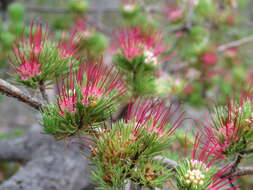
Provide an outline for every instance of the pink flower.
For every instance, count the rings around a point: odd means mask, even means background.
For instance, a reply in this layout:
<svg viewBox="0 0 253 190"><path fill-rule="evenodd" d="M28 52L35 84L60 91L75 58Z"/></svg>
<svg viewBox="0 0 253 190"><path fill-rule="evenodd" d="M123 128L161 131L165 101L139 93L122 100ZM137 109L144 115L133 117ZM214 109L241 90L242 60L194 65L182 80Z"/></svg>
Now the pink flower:
<svg viewBox="0 0 253 190"><path fill-rule="evenodd" d="M215 54L211 52L207 52L203 54L200 59L205 66L211 66L216 64L217 62L217 58Z"/></svg>
<svg viewBox="0 0 253 190"><path fill-rule="evenodd" d="M65 37L63 36L61 41L58 43L58 47L60 51L61 58L74 57L74 56L78 57L77 53L78 51L78 47L74 44L74 40L73 42L75 36L73 35L72 35L68 38L70 39L65 39Z"/></svg>
<svg viewBox="0 0 253 190"><path fill-rule="evenodd" d="M28 80L30 78L38 75L41 74L40 68L40 64L35 60L31 60L30 62L26 61L20 66L18 73L20 75L22 80Z"/></svg>
<svg viewBox="0 0 253 190"><path fill-rule="evenodd" d="M230 48L225 51L225 56L230 57L228 58L233 58L237 56L238 54L238 49L236 48Z"/></svg>
<svg viewBox="0 0 253 190"><path fill-rule="evenodd" d="M132 133L137 134L138 130L143 128L143 126L147 126L147 131L155 133L159 135L159 136L166 135L171 135L179 126L182 120L182 118L184 114L184 112L178 112L180 113L176 116L177 111L179 111L179 106L174 109L173 109L171 104L168 108L164 106L164 102L162 101L148 100L144 100L138 99L137 101L131 104L128 108L126 119L127 122L132 121L136 122L134 132ZM167 127L169 123L169 128L167 128Z"/></svg>
<svg viewBox="0 0 253 190"><path fill-rule="evenodd" d="M144 58L145 56L147 62L154 62L155 64L166 60L171 57L170 56L170 55L165 57L161 60L159 56L160 56L166 51L161 34L150 29L146 29L148 30L144 32L139 28L131 28L120 31L119 30L116 34L117 39L119 43L114 44L116 50L120 50L122 53L126 58L127 59L131 61L133 59L138 56L144 55Z"/></svg>
<svg viewBox="0 0 253 190"><path fill-rule="evenodd" d="M76 99L75 101L76 97L74 96L71 96L67 97L62 97L62 99L58 102L60 103L58 103L61 109L60 114L63 115L64 115L65 112L64 111L75 113L76 111L76 106L75 108Z"/></svg>
<svg viewBox="0 0 253 190"><path fill-rule="evenodd" d="M206 140L203 142L212 152L216 157L225 158L230 152L231 148L238 143L240 143L243 136L244 131L244 127L242 119L242 111L244 103L248 100L248 96L242 95L239 104L234 100L229 100L226 106L221 111L217 110L215 115L212 120L212 122L202 123L202 125L199 129ZM242 151L241 149L236 151Z"/></svg>
<svg viewBox="0 0 253 190"><path fill-rule="evenodd" d="M29 78L35 77L41 74L42 70L41 63L39 62L39 58L40 54L44 47L44 45L48 35L46 29L44 33L43 31L42 24L37 23L33 23L30 28L30 33L28 43L27 41L24 36L23 36L21 41L14 45L13 50L15 56L15 60L11 60L11 62L16 64L12 64L15 70L19 75L21 79L25 81L31 79Z"/></svg>
<svg viewBox="0 0 253 190"><path fill-rule="evenodd" d="M193 147L191 162L191 168L194 169L201 167L203 171L208 171L214 164L217 160L217 158L213 153L213 149L211 149L205 144L201 144L201 140L199 134L197 134L195 138L195 141ZM211 177L211 184L206 188L209 190L220 190L224 188L224 187L237 179L238 178L230 175L225 175L230 172L231 166L225 166L217 171L213 176L208 176L206 177ZM232 187L234 188L228 188L225 190L234 190L239 189L236 187Z"/></svg>
<svg viewBox="0 0 253 190"><path fill-rule="evenodd" d="M66 112L75 113L77 110L77 103L81 103L86 106L96 106L97 101L101 100L110 99L110 103L114 103L117 98L124 95L126 91L127 87L121 80L121 75L112 68L114 67L109 67L109 68L102 64L102 62L98 63L92 62L93 63L80 64L78 71L73 74L72 71L72 65L71 65L69 77L65 79L62 79L61 83L57 82L58 96L58 106L60 110L59 113L63 116Z"/></svg>
<svg viewBox="0 0 253 190"><path fill-rule="evenodd" d="M119 47L123 53L125 57L129 60L132 60L134 57L139 56L143 53L143 45L140 36L140 29L136 28L132 29L126 30L121 31L116 34L117 38L119 41Z"/></svg>
<svg viewBox="0 0 253 190"><path fill-rule="evenodd" d="M42 24L38 23L33 23L30 28L29 44L31 49L35 56L39 56L40 53L44 46L45 42L46 41L48 36L47 29L46 30L44 33L43 30ZM22 42L25 43L24 41ZM24 38L22 39L24 40Z"/></svg>
<svg viewBox="0 0 253 190"><path fill-rule="evenodd" d="M192 85L189 85L185 87L183 91L184 91L185 95L188 95L192 93L194 89L193 89Z"/></svg>
<svg viewBox="0 0 253 190"><path fill-rule="evenodd" d="M72 73L72 64L70 68L69 78L65 79L62 80L61 83L57 82L56 84L58 92L58 106L60 110L59 114L60 113L62 116L66 113L65 112L75 113L76 111L76 107L77 95L74 82L74 78L75 78Z"/></svg>
<svg viewBox="0 0 253 190"><path fill-rule="evenodd" d="M83 98L82 100L83 104L90 105L95 105L97 100L101 98L102 96L107 99L111 95L113 96L113 100L121 96L126 92L127 86L121 81L121 77L117 71L115 71L113 67L107 67L102 64L102 62L98 63L88 63L84 65L81 65L77 74L77 80L82 89ZM84 71L86 73L85 85L83 87L83 78L85 75L83 75Z"/></svg>
<svg viewBox="0 0 253 190"><path fill-rule="evenodd" d="M13 51L14 51L17 64L18 63L17 65L13 65L14 68L19 75L21 79L22 80L26 81L33 77L37 76L41 74L41 65L34 56L34 55L29 56L31 57L26 58L24 54L22 53L18 47L14 47Z"/></svg>
<svg viewBox="0 0 253 190"><path fill-rule="evenodd" d="M228 15L226 18L226 23L232 26L235 25L235 17L232 15Z"/></svg>
<svg viewBox="0 0 253 190"><path fill-rule="evenodd" d="M169 9L166 11L165 12L166 15L169 21L174 22L182 18L183 16L183 10L180 8L175 8L173 9Z"/></svg>

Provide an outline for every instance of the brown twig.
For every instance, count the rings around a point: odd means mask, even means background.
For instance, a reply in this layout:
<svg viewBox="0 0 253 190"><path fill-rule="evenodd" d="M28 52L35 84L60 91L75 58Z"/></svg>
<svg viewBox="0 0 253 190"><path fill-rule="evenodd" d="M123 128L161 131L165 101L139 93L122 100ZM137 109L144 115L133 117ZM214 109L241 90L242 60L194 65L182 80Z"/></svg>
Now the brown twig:
<svg viewBox="0 0 253 190"><path fill-rule="evenodd" d="M185 27L187 31L191 31L192 27L192 19L194 12L194 7L193 0L189 0L191 1L188 1L188 15L187 15Z"/></svg>
<svg viewBox="0 0 253 190"><path fill-rule="evenodd" d="M43 81L41 81L39 85L39 89L42 97L45 102L49 103L48 94L47 96L45 85Z"/></svg>
<svg viewBox="0 0 253 190"><path fill-rule="evenodd" d="M226 44L220 45L217 49L217 51L221 53L227 50L228 49L240 46L253 41L253 35L252 35L245 37L239 40L234 41Z"/></svg>
<svg viewBox="0 0 253 190"><path fill-rule="evenodd" d="M252 154L253 153L253 149L249 149L249 150L242 151L243 154Z"/></svg>
<svg viewBox="0 0 253 190"><path fill-rule="evenodd" d="M253 175L253 167L241 167L237 169L233 174L233 176L242 176L249 175Z"/></svg>
<svg viewBox="0 0 253 190"><path fill-rule="evenodd" d="M29 11L44 13L58 13L62 14L67 13L70 11L66 8L62 7L46 7L35 5L27 5L26 8Z"/></svg>
<svg viewBox="0 0 253 190"><path fill-rule="evenodd" d="M0 92L8 96L15 98L20 101L27 104L28 105L36 109L37 110L41 110L39 109L43 107L43 104L39 101L26 94L18 88L2 79L0 79Z"/></svg>

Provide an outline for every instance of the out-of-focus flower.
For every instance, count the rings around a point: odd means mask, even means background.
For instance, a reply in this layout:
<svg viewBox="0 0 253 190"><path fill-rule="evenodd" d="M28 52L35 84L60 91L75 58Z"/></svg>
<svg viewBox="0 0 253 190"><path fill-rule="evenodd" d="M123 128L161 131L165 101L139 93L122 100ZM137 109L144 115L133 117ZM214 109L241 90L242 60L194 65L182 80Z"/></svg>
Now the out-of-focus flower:
<svg viewBox="0 0 253 190"><path fill-rule="evenodd" d="M15 60L11 61L13 62L13 66L15 70L20 76L21 80L27 81L29 79L33 77L35 77L41 74L41 64L39 61L39 57L42 50L43 49L48 36L47 31L43 32L42 24L37 24L33 23L30 28L30 30L29 41L26 40L24 36L23 36L21 41L20 44L16 44L13 49L13 52L15 56ZM25 49L26 47L25 52L24 51L24 47Z"/></svg>
<svg viewBox="0 0 253 190"><path fill-rule="evenodd" d="M136 0L123 0L123 4L122 8L124 12L128 13L132 13L136 10L137 6L137 4Z"/></svg>
<svg viewBox="0 0 253 190"><path fill-rule="evenodd" d="M47 29L44 33L43 30L42 24L39 24L33 23L30 28L30 32L29 41L30 48L32 51L32 52L36 57L39 56L39 55L41 51L44 46L48 36ZM23 36L22 43L26 43Z"/></svg>
<svg viewBox="0 0 253 190"><path fill-rule="evenodd" d="M228 15L226 18L226 23L232 26L235 25L235 17L232 15Z"/></svg>
<svg viewBox="0 0 253 190"><path fill-rule="evenodd" d="M225 56L229 58L235 58L238 54L238 49L236 48L228 48L225 52Z"/></svg>
<svg viewBox="0 0 253 190"><path fill-rule="evenodd" d="M216 64L217 62L217 56L212 52L207 52L203 54L200 59L205 66L211 66Z"/></svg>
<svg viewBox="0 0 253 190"><path fill-rule="evenodd" d="M172 9L169 9L165 11L165 13L167 17L168 20L172 22L178 21L178 20L182 19L184 15L183 16L184 11L180 8L176 8Z"/></svg>
<svg viewBox="0 0 253 190"><path fill-rule="evenodd" d="M78 57L78 48L76 44L74 44L74 36L70 36L70 38L69 39L65 39L65 37L63 36L61 41L58 44L58 46L61 56L63 59L69 57Z"/></svg>
<svg viewBox="0 0 253 190"><path fill-rule="evenodd" d="M160 33L154 32L152 34L152 30L148 35L143 33L140 28L131 28L133 29L128 29L120 31L116 33L119 43L117 44L116 45L115 49L122 53L124 57L130 61L139 56L143 56L144 58L144 62L148 64L151 64L156 65L162 61L164 61L166 58L162 60L162 59L159 58L165 51L166 50L162 42L162 38Z"/></svg>
<svg viewBox="0 0 253 190"><path fill-rule="evenodd" d="M76 59L75 50L71 43L66 43L63 41L58 44L49 38L47 37L49 36L47 28L45 28L39 23L33 23L30 27L30 32L28 37L23 34L22 39L17 41L13 48L12 55L14 56L10 56L10 62L13 67L15 71L14 75L16 82L29 87L36 88L41 85L47 85L55 81L56 79L64 74L67 74L69 69L69 63L77 64L79 63Z"/></svg>
<svg viewBox="0 0 253 190"><path fill-rule="evenodd" d="M193 92L193 88L192 85L188 85L184 88L183 92L184 90L185 95L191 94Z"/></svg>

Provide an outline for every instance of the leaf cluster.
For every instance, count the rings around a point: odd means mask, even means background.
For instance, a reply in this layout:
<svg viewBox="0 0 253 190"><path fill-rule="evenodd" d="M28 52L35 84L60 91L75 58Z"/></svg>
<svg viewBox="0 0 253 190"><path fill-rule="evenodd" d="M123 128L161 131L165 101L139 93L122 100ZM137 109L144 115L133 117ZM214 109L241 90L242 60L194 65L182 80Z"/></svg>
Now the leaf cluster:
<svg viewBox="0 0 253 190"><path fill-rule="evenodd" d="M124 121L120 121L114 124L113 124L111 129L107 131L103 131L97 140L94 147L92 147L92 164L97 168L93 173L93 179L99 182L101 189L113 189L117 187L116 189L120 189L124 187L126 180L130 180L134 183L148 187L160 187L167 181L171 173L171 171L162 165L161 161L154 161L154 157L163 154L169 143L169 139L164 136L160 136L156 133L148 132L148 125L142 127L135 132L136 122L131 122L127 123Z"/></svg>

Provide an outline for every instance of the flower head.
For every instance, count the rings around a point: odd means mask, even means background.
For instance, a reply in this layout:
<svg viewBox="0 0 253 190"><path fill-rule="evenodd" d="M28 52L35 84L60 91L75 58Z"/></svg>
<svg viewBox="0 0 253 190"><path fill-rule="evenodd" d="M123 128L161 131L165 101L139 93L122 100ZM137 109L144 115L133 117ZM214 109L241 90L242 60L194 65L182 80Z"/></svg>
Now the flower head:
<svg viewBox="0 0 253 190"><path fill-rule="evenodd" d="M34 88L38 87L42 82L46 85L53 82L60 76L67 72L69 68L69 62L74 62L74 55L72 46L66 45L62 42L58 44L47 37L49 36L47 28L45 28L39 23L33 23L30 27L30 32L27 38L24 34L21 40L17 41L13 48L11 59L10 61L15 71L14 76L17 82L23 85ZM77 63L76 59L74 63Z"/></svg>
<svg viewBox="0 0 253 190"><path fill-rule="evenodd" d="M48 35L47 30L43 31L42 24L37 23L33 23L30 28L30 31L29 40L27 41L24 36L23 36L21 41L13 46L13 51L15 58L14 60L11 60L13 67L23 81L27 81L29 79L37 76L41 74L41 64L39 60L39 58L40 54L43 49Z"/></svg>
<svg viewBox="0 0 253 190"><path fill-rule="evenodd" d="M63 59L69 57L77 57L78 55L78 46L74 43L74 39L75 37L72 33L68 39L66 39L65 34L64 34L58 44L58 48L59 48L60 55Z"/></svg>
<svg viewBox="0 0 253 190"><path fill-rule="evenodd" d="M47 28L45 32L43 32L43 28L42 24L38 23L33 23L30 28L29 44L33 54L36 56L38 56L44 47L46 41L48 37L48 35ZM24 37L23 39L23 43L27 43L24 41Z"/></svg>
<svg viewBox="0 0 253 190"><path fill-rule="evenodd" d="M207 52L203 54L200 59L201 59L202 63L206 66L211 66L216 64L217 62L217 58L215 54L211 52Z"/></svg>
<svg viewBox="0 0 253 190"><path fill-rule="evenodd" d="M148 64L152 64L156 65L162 61L165 61L160 59L160 56L166 51L165 47L162 42L161 33L155 32L150 29L149 31L145 33L139 28L130 28L132 29L127 29L116 33L117 39L119 40L119 44L116 44L116 49L120 51L120 52L127 60L131 61L137 57L143 56L144 58L144 63Z"/></svg>
<svg viewBox="0 0 253 190"><path fill-rule="evenodd" d="M13 65L14 68L19 75L21 79L21 80L26 81L31 78L34 77L35 77L41 74L41 65L38 61L36 57L33 55L32 55L29 57L25 57L25 56L20 50L18 47L14 47L13 51L15 52L16 63L18 63L17 65Z"/></svg>
<svg viewBox="0 0 253 190"><path fill-rule="evenodd" d="M71 65L69 76L70 77L64 80L62 80L62 83L57 82L58 96L58 100L59 114L63 116L66 113L64 112L75 113L76 111L76 103L77 95L74 84L74 80L72 72L72 67ZM61 89L60 87L61 85Z"/></svg>
<svg viewBox="0 0 253 190"><path fill-rule="evenodd" d="M200 130L206 139L205 144L207 145L214 155L219 156L223 158L232 154L237 153L244 150L247 146L247 144L251 142L250 138L253 125L253 106L252 99L247 95L242 95L240 101L238 102L235 100L229 100L226 106L217 108L213 116L212 122L205 124L203 122L203 127L200 127Z"/></svg>
<svg viewBox="0 0 253 190"><path fill-rule="evenodd" d="M75 65L71 65L68 77L64 78L59 82L57 82L58 96L57 103L49 106L43 110L43 124L46 132L54 135L59 138L73 135L80 131L90 134L95 134L99 131L94 130L103 122L109 119L116 109L119 102L118 100L123 96L126 91L127 86L121 81L121 76L115 71L113 67L108 67L101 62L94 62L81 64L78 69Z"/></svg>
<svg viewBox="0 0 253 190"><path fill-rule="evenodd" d="M231 176L232 175L227 175L232 167L226 166L218 170L214 164L217 159L213 155L211 150L205 145L201 143L200 135L199 137L198 133L195 138L191 159L187 159L182 162L178 164L177 169L176 167L177 173L176 178L178 187L183 190L196 190L200 189L207 190L220 190L228 184L236 180L236 178ZM228 188L227 190L234 189Z"/></svg>
<svg viewBox="0 0 253 190"><path fill-rule="evenodd" d="M183 18L183 10L180 8L175 8L171 9L167 9L165 10L165 14L167 17L169 21L173 22L178 21L178 20Z"/></svg>
<svg viewBox="0 0 253 190"><path fill-rule="evenodd" d="M135 121L135 126L134 133L138 133L138 130L146 127L149 132L155 133L159 135L159 136L168 135L168 136L172 134L179 126L182 120L183 114L185 113L181 112L177 113L179 109L179 107L178 107L174 109L171 104L169 107L165 107L163 101L145 100L138 99L137 101L133 103L129 106L127 115L126 120L127 122L131 121Z"/></svg>
<svg viewBox="0 0 253 190"><path fill-rule="evenodd" d="M109 98L110 95L113 94L112 100L113 100L124 94L126 90L126 87L121 80L119 73L116 72L112 66L110 67L106 67L102 64L100 63L96 64L92 63L88 63L88 64L81 66L77 74L77 80L79 83L82 89L82 93L83 97L82 102L85 104L92 104L94 105L97 100L103 96ZM83 87L83 77L82 73L85 72L86 74L86 83Z"/></svg>
<svg viewBox="0 0 253 190"><path fill-rule="evenodd" d="M135 11L136 10L137 2L136 0L124 0L122 1L123 3L123 7L122 7L124 12L129 13L131 13Z"/></svg>

